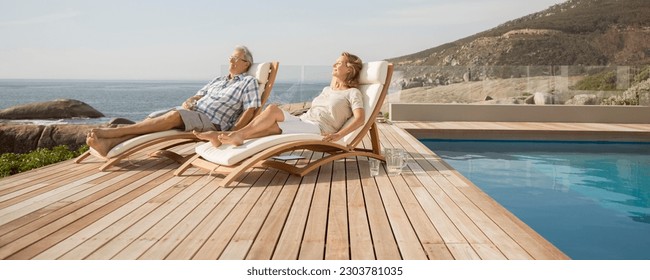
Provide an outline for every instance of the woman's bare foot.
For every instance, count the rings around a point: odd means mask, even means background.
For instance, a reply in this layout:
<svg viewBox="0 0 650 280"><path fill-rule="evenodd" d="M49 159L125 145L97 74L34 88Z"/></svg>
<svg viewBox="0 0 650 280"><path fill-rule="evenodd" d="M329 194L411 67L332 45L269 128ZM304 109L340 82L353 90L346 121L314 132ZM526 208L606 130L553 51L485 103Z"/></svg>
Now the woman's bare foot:
<svg viewBox="0 0 650 280"><path fill-rule="evenodd" d="M231 132L233 133L219 135L219 139L222 143L226 144L230 144L234 146L238 146L243 145L244 138L243 137L240 132Z"/></svg>
<svg viewBox="0 0 650 280"><path fill-rule="evenodd" d="M224 133L223 132L213 131L201 132L193 131L193 133L197 138L205 141L209 141L214 147L219 147L223 143L219 140L219 136Z"/></svg>

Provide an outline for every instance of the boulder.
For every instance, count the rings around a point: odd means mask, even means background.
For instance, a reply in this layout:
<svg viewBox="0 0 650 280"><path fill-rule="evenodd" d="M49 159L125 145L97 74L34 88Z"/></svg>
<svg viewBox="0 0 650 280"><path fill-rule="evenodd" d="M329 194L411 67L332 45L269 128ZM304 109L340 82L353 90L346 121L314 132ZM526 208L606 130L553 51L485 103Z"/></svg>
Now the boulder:
<svg viewBox="0 0 650 280"><path fill-rule="evenodd" d="M535 95L531 95L526 97L524 103L527 104L535 104L535 99L534 101Z"/></svg>
<svg viewBox="0 0 650 280"><path fill-rule="evenodd" d="M26 153L34 150L38 148L52 148L61 145L66 145L71 149L77 149L85 144L86 132L93 128L100 127L102 125L74 125L68 124L43 126L45 125L7 124L0 124L0 153Z"/></svg>
<svg viewBox="0 0 650 280"><path fill-rule="evenodd" d="M5 153L25 153L34 150L38 145L40 137L45 126L37 125L8 125L2 124L0 127L0 154Z"/></svg>
<svg viewBox="0 0 650 280"><path fill-rule="evenodd" d="M465 72L463 75L463 81L466 82L470 82L471 80L471 76L470 72Z"/></svg>
<svg viewBox="0 0 650 280"><path fill-rule="evenodd" d="M0 110L0 119L9 119L13 120L20 119L54 119L77 118L95 118L104 117L104 115L86 103L77 100L67 99L58 99L51 101L29 103L12 107L6 109Z"/></svg>
<svg viewBox="0 0 650 280"><path fill-rule="evenodd" d="M421 81L410 81L406 83L406 85L402 88L404 89L408 89L412 88L423 87L424 85L425 84Z"/></svg>
<svg viewBox="0 0 650 280"><path fill-rule="evenodd" d="M130 124L134 124L137 123L133 121L125 118L113 118L107 123L110 125L119 125Z"/></svg>
<svg viewBox="0 0 650 280"><path fill-rule="evenodd" d="M539 105L554 104L554 95L548 93L540 92L535 92L533 96L534 102L534 104Z"/></svg>

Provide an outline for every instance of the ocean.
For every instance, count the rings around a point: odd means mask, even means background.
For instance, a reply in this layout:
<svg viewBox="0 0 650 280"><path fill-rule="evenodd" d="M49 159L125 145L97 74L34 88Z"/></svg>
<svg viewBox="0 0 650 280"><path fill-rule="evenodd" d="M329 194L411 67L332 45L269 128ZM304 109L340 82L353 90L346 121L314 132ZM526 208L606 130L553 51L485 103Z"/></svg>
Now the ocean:
<svg viewBox="0 0 650 280"><path fill-rule="evenodd" d="M20 122L43 124L60 123L75 123L80 124L103 123L118 117L138 121L142 120L150 113L155 111L178 106L189 97L193 95L206 84L206 81L136 81L84 80L0 80L0 109L6 108L26 103L48 101L58 99L75 99L86 103L103 113L107 117L94 119L34 120ZM298 82L281 82L277 81L266 104L277 103L283 104L310 101L321 92L322 88L328 85L330 81Z"/></svg>

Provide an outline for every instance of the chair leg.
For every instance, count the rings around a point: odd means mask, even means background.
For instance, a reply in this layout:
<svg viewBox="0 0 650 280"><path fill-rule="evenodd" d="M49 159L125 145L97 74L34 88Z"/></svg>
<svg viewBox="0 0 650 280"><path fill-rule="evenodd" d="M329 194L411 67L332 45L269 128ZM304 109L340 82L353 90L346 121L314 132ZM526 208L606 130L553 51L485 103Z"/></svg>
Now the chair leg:
<svg viewBox="0 0 650 280"><path fill-rule="evenodd" d="M184 163L188 158L171 151L165 150L158 150L150 153L149 156L151 157L164 158L162 157L167 158L172 160L180 164Z"/></svg>
<svg viewBox="0 0 650 280"><path fill-rule="evenodd" d="M84 153L77 157L74 161L74 163L79 163L91 155L90 150L85 152Z"/></svg>
<svg viewBox="0 0 650 280"><path fill-rule="evenodd" d="M179 176L181 175L191 167L193 162L199 158L201 156L198 154L194 154L188 159L186 159L184 163L178 168L174 171L173 175L175 176Z"/></svg>

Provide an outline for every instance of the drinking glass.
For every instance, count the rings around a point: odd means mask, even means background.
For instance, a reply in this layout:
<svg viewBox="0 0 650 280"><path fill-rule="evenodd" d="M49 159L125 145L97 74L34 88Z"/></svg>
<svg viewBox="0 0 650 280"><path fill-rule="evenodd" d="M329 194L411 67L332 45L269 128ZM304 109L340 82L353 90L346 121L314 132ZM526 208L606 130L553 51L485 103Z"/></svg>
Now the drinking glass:
<svg viewBox="0 0 650 280"><path fill-rule="evenodd" d="M372 176L376 176L379 174L380 162L379 160L372 158L369 160L370 175Z"/></svg>
<svg viewBox="0 0 650 280"><path fill-rule="evenodd" d="M403 149L397 148L390 148L385 150L385 154L387 170L387 174L390 176L393 176L401 174L403 168L406 164L405 157L405 153Z"/></svg>

